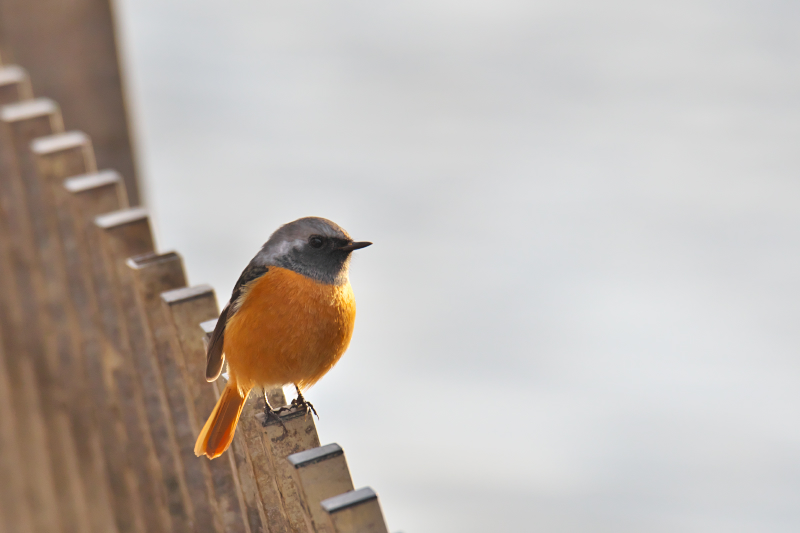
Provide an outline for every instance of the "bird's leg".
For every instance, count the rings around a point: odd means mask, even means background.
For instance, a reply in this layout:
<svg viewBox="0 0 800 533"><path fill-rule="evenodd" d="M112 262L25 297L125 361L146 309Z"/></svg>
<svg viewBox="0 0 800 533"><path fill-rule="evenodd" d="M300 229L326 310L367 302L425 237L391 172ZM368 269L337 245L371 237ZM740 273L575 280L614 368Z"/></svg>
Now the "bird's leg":
<svg viewBox="0 0 800 533"><path fill-rule="evenodd" d="M262 389L264 398L265 404L264 412L265 416L264 422L262 424L263 428L267 426L269 419L274 419L283 427L284 431L288 431L283 421L279 415L280 410L277 411L272 408L269 402L266 388Z"/></svg>
<svg viewBox="0 0 800 533"><path fill-rule="evenodd" d="M313 405L304 398L300 389L297 384L294 384L297 394L297 398L292 401L292 405L301 408L305 408L307 414L310 410L319 420L319 416L315 409Z"/></svg>

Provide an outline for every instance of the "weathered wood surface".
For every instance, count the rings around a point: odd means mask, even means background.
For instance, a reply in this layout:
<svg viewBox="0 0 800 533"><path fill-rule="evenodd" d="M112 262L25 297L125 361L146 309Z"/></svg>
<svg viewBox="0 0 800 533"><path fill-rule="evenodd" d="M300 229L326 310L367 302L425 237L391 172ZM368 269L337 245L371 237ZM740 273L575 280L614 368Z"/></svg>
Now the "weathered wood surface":
<svg viewBox="0 0 800 533"><path fill-rule="evenodd" d="M27 499L34 531L62 531L64 522L60 513L65 513L63 494L56 494L56 481L71 487L69 449L58 448L59 442L73 438L65 432L64 405L59 406L51 395L52 371L55 361L54 336L50 335L51 315L45 287L28 200L28 190L25 178L33 173L31 157L27 149L31 139L62 129L57 107L52 101L36 100L4 105L0 111L0 144L2 167L0 175L0 197L3 208L4 236L8 238L11 282L16 287L11 316L13 327L5 330L6 353L14 355L6 357L18 438L21 464L25 472L23 492ZM46 408L52 403L54 408Z"/></svg>
<svg viewBox="0 0 800 533"><path fill-rule="evenodd" d="M21 353L23 336L17 329L22 324L15 266L21 259L16 255L21 252L12 242L11 233L16 215L15 211L13 186L9 173L16 168L10 144L4 137L6 131L0 128L0 292L0 349L2 353L3 387L0 391L2 404L7 414L0 422L0 438L3 452L0 456L0 468L4 482L0 484L0 513L9 530L27 533L33 530L30 503L26 486L27 471L23 452L19 447L22 441L17 429L19 422L17 418L26 414L15 409L18 401L14 396L24 389L12 381L12 371L16 376L20 363L12 360L14 355ZM32 97L26 72L17 67L1 67L0 72L0 106Z"/></svg>
<svg viewBox="0 0 800 533"><path fill-rule="evenodd" d="M206 285L164 292L161 296L166 319L172 330L173 354L181 360L181 366L184 372L185 394L192 407L192 436L189 441L193 447L195 439L216 402L215 385L205 382L205 347L200 336L199 324L218 316L218 307L213 289ZM205 465L210 476L220 518L226 532L260 532L264 526L251 467L245 464L240 471L234 456L229 453L226 458L213 461L197 458L193 460Z"/></svg>
<svg viewBox="0 0 800 533"><path fill-rule="evenodd" d="M336 496L323 501L321 505L326 515L328 532L336 533L388 533L388 532L377 495L369 486L361 489Z"/></svg>
<svg viewBox="0 0 800 533"><path fill-rule="evenodd" d="M29 199L30 195L39 191L33 190L35 169L28 149L31 139L63 130L60 115L55 103L46 99L24 101L4 106L0 111L0 127L3 131L1 141L4 161L2 179L4 208L7 218L10 253L17 285L17 305L22 321L26 326L26 346L30 347L39 365L55 365L55 337L50 326L52 318L48 312L50 302L46 293L46 281L40 264L37 237L42 231L40 221L31 210Z"/></svg>
<svg viewBox="0 0 800 533"><path fill-rule="evenodd" d="M18 446L22 444L17 440L16 417L11 396L12 388L9 382L9 374L6 370L7 366L5 350L0 343L0 407L4 414L0 419L0 449L3 453L0 457L0 478L3 482L0 487L0 518L2 524L0 531L17 531L21 533L30 533L33 529L27 501L24 497L23 489L25 472L22 468ZM0 323L0 338L4 334Z"/></svg>
<svg viewBox="0 0 800 533"><path fill-rule="evenodd" d="M188 527L183 488L175 466L177 451L165 418L168 414L160 380L150 354L144 346L142 326L125 261L129 257L153 252L154 245L146 209L131 208L101 215L95 219L96 230L90 233L94 239L89 246L100 252L98 259L102 265L101 275L96 279L99 299L115 352L119 355L115 375L123 416L128 434L129 454L137 459L140 466L139 486L145 531L173 531Z"/></svg>
<svg viewBox="0 0 800 533"><path fill-rule="evenodd" d="M61 103L66 124L89 134L93 139L100 168L113 168L125 175L127 192L133 206L139 204L139 195L136 183L136 172L126 107L110 0L0 0L0 33L6 46L4 62L14 61L28 69L38 94L50 97Z"/></svg>
<svg viewBox="0 0 800 533"><path fill-rule="evenodd" d="M7 45L3 29L4 25L4 19L2 11L0 11L0 65L7 64L11 63L11 55Z"/></svg>
<svg viewBox="0 0 800 533"><path fill-rule="evenodd" d="M160 510L152 507L157 504L140 496L140 490L150 486L150 470L139 465L153 462L140 454L153 452L143 445L137 445L129 440L140 438L142 431L138 412L132 398L122 396L131 381L131 366L118 348L119 313L111 297L94 219L101 214L115 211L127 206L127 197L121 177L115 171L103 171L73 177L65 181L59 193L63 200L64 217L72 222L78 274L83 280L77 282L86 293L86 303L78 307L87 331L93 331L97 334L88 338L93 344L86 351L87 373L92 384L91 394L98 407L99 420L104 430L101 434L107 462L116 525L120 533L137 533L145 531L143 504L148 504L148 512L158 517Z"/></svg>
<svg viewBox="0 0 800 533"><path fill-rule="evenodd" d="M81 175L95 170L95 163L90 141L86 135L78 132L69 132L34 139L31 146L38 170L39 216L43 218L47 231L46 239L40 246L42 261L59 270L52 280L56 286L51 289L62 301L66 317L58 321L57 328L69 328L59 331L63 342L71 341L71 350L61 358L54 379L58 385L57 390L70 405L68 410L77 457L84 500L78 503L85 505L86 523L79 524L79 531L105 532L118 530L109 496L112 482L106 466L109 462L104 451L109 450L113 458L116 454L108 447L117 445L112 435L101 436L101 431L114 431L106 414L98 411L104 406L103 373L97 371L102 357L102 349L88 303L89 297L84 273L90 266L82 264L77 251L74 223L67 202L68 198L63 184L67 177Z"/></svg>
<svg viewBox="0 0 800 533"><path fill-rule="evenodd" d="M307 525L308 529L317 533L331 533L326 526L327 519L320 504L324 500L353 490L354 488L343 450L338 444L330 444L290 455L287 459L293 468L294 481L300 493L300 498L309 521Z"/></svg>
<svg viewBox="0 0 800 533"><path fill-rule="evenodd" d="M308 532L307 523L309 519L305 512L302 497L293 479L293 467L287 459L289 455L318 447L320 443L313 417L310 411L292 406L288 411L281 413L280 418L283 424L273 419L266 419L264 412L253 415L256 423L263 426L261 434L262 442L272 463L271 467L280 497L279 502L283 509L288 523L288 531L295 533Z"/></svg>
<svg viewBox="0 0 800 533"><path fill-rule="evenodd" d="M15 65L0 65L0 106L33 98L33 93L28 73L20 67Z"/></svg>
<svg viewBox="0 0 800 533"><path fill-rule="evenodd" d="M193 452L195 435L192 422L194 418L194 402L188 402L182 357L178 357L171 343L171 330L164 314L160 293L187 286L181 257L173 252L161 254L149 254L128 259L127 263L132 275L140 313L145 319L144 337L149 350L155 357L165 387L164 391L171 417L179 458L178 466L185 480L189 505L190 521L193 525L193 530L202 533L222 532L223 528L211 481L211 477L205 465L197 459Z"/></svg>

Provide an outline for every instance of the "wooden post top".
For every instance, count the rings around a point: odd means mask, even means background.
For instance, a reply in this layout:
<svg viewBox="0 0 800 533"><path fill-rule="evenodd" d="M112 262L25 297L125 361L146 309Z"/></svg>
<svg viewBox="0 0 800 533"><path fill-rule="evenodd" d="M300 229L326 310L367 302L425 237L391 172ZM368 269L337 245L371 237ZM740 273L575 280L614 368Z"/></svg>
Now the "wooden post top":
<svg viewBox="0 0 800 533"><path fill-rule="evenodd" d="M195 286L176 289L164 292L161 295L162 300L168 305L174 305L186 302L198 298L206 296L214 296L214 289L208 285L204 284ZM211 322L215 324L217 320L211 320L203 323ZM213 333L213 324L211 330Z"/></svg>
<svg viewBox="0 0 800 533"><path fill-rule="evenodd" d="M17 65L9 65L0 67L0 86L16 83L20 83L27 80L28 76L26 71Z"/></svg>
<svg viewBox="0 0 800 533"><path fill-rule="evenodd" d="M147 253L142 255L129 258L126 260L126 264L131 268L135 270L142 270L165 263L170 263L176 261L182 261L180 256L177 252L171 251L170 252L160 253Z"/></svg>
<svg viewBox="0 0 800 533"><path fill-rule="evenodd" d="M308 466L336 457L343 455L343 450L338 444L334 443L300 452L288 456L287 459L296 469Z"/></svg>
<svg viewBox="0 0 800 533"><path fill-rule="evenodd" d="M332 533L388 533L378 497L374 490L369 487L365 487L360 489L348 492L323 500L320 505L326 514L327 523L326 530Z"/></svg>
<svg viewBox="0 0 800 533"><path fill-rule="evenodd" d="M294 467L292 473L298 490L301 494L307 516L309 529L319 533L332 533L325 526L327 519L320 502L337 495L348 493L354 489L352 480L342 448L337 444L333 443L292 454L287 457L288 463Z"/></svg>
<svg viewBox="0 0 800 533"><path fill-rule="evenodd" d="M99 234L101 238L101 249L105 250L106 259L110 261L107 266L113 270L117 268L116 283L122 283L120 290L127 291L124 287L127 283L129 269L125 266L125 260L130 257L152 252L156 249L147 209L141 208L129 208L97 216L94 220L95 227L99 229ZM138 342L132 335L133 342Z"/></svg>
<svg viewBox="0 0 800 533"><path fill-rule="evenodd" d="M30 142L30 148L37 165L39 177L46 182L51 182L61 185L65 179L70 177L96 171L95 160L90 138L84 133L76 131L58 133L35 138ZM57 199L61 197L62 190L58 189L53 198ZM43 195L51 198L52 189Z"/></svg>
<svg viewBox="0 0 800 533"><path fill-rule="evenodd" d="M140 207L135 207L121 210L99 216L95 218L95 224L99 227L106 230L117 228L123 226L140 222L148 219L148 210Z"/></svg>
<svg viewBox="0 0 800 533"><path fill-rule="evenodd" d="M345 509L366 503L377 499L377 495L371 487L365 487L360 489L352 491L332 497L322 501L321 505L325 511L331 514L341 511Z"/></svg>
<svg viewBox="0 0 800 533"><path fill-rule="evenodd" d="M59 107L53 100L46 98L39 98L5 105L0 110L0 120L10 123L33 119L48 115L54 114L59 112Z"/></svg>
<svg viewBox="0 0 800 533"><path fill-rule="evenodd" d="M70 132L59 133L38 138L33 140L31 144L31 150L38 155L51 155L60 152L78 148L82 148L91 144L89 136L82 132L78 131L68 131Z"/></svg>
<svg viewBox="0 0 800 533"><path fill-rule="evenodd" d="M98 172L72 177L65 180L64 187L73 194L77 194L101 187L122 183L122 178L119 173L113 170L103 170Z"/></svg>
<svg viewBox="0 0 800 533"><path fill-rule="evenodd" d="M208 338L212 334L216 326L218 319L211 319L200 324L200 327Z"/></svg>
<svg viewBox="0 0 800 533"><path fill-rule="evenodd" d="M142 313L148 323L152 321L149 333L156 334L158 329L165 327L161 299L161 293L179 288L186 287L186 278L183 265L183 258L176 252L171 251L163 253L151 252L140 255L130 257L125 260L126 265L132 270L139 295L142 299ZM161 347L154 341L153 351L160 357L167 348Z"/></svg>
<svg viewBox="0 0 800 533"><path fill-rule="evenodd" d="M4 67L0 67L0 105L6 105L15 102L26 100L33 97L32 89L29 77L27 71L15 65L11 65Z"/></svg>

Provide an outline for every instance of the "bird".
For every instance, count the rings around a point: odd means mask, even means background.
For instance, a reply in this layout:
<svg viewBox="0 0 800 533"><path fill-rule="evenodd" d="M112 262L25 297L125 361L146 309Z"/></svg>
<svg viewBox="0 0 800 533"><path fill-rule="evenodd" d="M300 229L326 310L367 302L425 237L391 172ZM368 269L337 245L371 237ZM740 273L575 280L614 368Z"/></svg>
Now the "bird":
<svg viewBox="0 0 800 533"><path fill-rule="evenodd" d="M228 365L228 382L195 443L195 454L213 459L220 456L230 445L246 399L253 388L266 388L294 384L298 397L293 404L309 407L301 392L313 385L336 364L348 347L353 333L356 311L355 299L349 280L349 268L352 251L371 246L371 242L355 242L343 228L328 219L317 217L304 217L284 225L275 231L247 265L236 283L230 300L221 312L207 346L206 380L210 382L218 379L225 361ZM275 414L267 401L268 414Z"/></svg>

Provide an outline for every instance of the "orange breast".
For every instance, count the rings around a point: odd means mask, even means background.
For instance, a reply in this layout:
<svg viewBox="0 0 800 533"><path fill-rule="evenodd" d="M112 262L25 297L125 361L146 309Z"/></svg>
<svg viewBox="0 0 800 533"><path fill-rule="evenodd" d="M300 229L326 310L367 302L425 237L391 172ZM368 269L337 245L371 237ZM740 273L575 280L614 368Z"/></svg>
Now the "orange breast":
<svg viewBox="0 0 800 533"><path fill-rule="evenodd" d="M271 386L295 383L303 388L314 384L335 364L348 347L353 331L355 316L355 300L350 284L339 286L321 284L294 271L270 266L268 272L254 282L237 312L229 319L225 331L224 350L230 372L242 390L248 390L255 386Z"/></svg>

